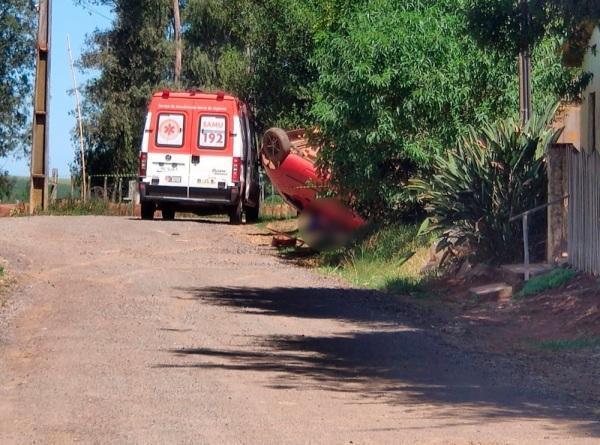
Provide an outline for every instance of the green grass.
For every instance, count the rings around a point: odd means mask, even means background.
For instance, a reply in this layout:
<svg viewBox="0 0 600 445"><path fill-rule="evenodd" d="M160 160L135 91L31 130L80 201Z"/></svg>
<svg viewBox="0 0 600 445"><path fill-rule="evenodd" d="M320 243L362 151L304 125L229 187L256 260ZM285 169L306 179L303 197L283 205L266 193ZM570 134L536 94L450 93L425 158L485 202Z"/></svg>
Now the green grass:
<svg viewBox="0 0 600 445"><path fill-rule="evenodd" d="M574 270L558 268L547 273L533 278L525 283L524 287L515 295L515 298L519 299L538 294L542 292L562 286L573 280L577 273Z"/></svg>
<svg viewBox="0 0 600 445"><path fill-rule="evenodd" d="M418 226L414 225L397 225L374 230L367 234L354 245L348 248L322 254L323 262L322 271L335 274L357 286L405 294L409 294L420 297L428 295L424 285L427 277L421 273L421 269L427 262L429 258L429 240L417 238Z"/></svg>
<svg viewBox="0 0 600 445"><path fill-rule="evenodd" d="M5 273L4 267L2 266L0 266L0 278L4 277Z"/></svg>
<svg viewBox="0 0 600 445"><path fill-rule="evenodd" d="M538 347L545 350L552 351L577 350L598 347L600 347L600 337L593 337L589 338L569 339L563 339L543 341L538 343Z"/></svg>
<svg viewBox="0 0 600 445"><path fill-rule="evenodd" d="M11 178L14 180L14 186L9 197L3 200L4 203L27 202L29 199L29 177L15 176ZM70 179L58 179L58 188L57 195L58 199L62 199L70 197L71 190L70 183ZM80 192L76 188L75 193L77 194Z"/></svg>
<svg viewBox="0 0 600 445"><path fill-rule="evenodd" d="M269 196L266 196L264 200L263 199L263 203L270 204L281 204L285 202L282 197L278 194L273 194Z"/></svg>
<svg viewBox="0 0 600 445"><path fill-rule="evenodd" d="M111 211L110 206L104 200L98 199L93 199L86 202L85 203L79 200L73 199L64 199L51 204L48 209L44 214L59 216L69 216L92 215L110 215Z"/></svg>

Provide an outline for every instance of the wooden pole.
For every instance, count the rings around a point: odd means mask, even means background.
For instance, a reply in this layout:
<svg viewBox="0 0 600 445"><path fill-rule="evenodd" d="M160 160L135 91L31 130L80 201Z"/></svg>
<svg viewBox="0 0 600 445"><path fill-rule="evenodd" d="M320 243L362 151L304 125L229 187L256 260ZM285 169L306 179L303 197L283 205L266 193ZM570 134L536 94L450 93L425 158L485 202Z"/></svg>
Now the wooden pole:
<svg viewBox="0 0 600 445"><path fill-rule="evenodd" d="M51 27L51 0L40 0L38 6L39 10L37 40L37 53L34 98L33 104L34 110L31 157L29 213L33 214L40 208L46 210L48 206L48 171L49 111L50 59Z"/></svg>
<svg viewBox="0 0 600 445"><path fill-rule="evenodd" d="M82 185L81 196L84 202L86 201L87 191L86 176L85 155L84 148L83 129L79 95L75 74L70 41L70 36L68 33L67 40L68 51L71 69L74 92L76 100L76 107L78 118L80 149L81 174L82 176Z"/></svg>

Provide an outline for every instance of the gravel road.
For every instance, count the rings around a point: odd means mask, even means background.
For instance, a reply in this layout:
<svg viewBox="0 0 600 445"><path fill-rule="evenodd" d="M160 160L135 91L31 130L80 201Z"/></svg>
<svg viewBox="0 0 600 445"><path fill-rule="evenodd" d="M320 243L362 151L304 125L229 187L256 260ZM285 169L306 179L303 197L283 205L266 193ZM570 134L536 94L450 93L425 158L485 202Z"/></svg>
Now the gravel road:
<svg viewBox="0 0 600 445"><path fill-rule="evenodd" d="M585 411L501 357L469 353L445 344L436 334L412 324L410 314L375 292L354 289L277 259L269 248L249 244L247 235L258 232L255 227L234 227L210 221L143 221L114 217L39 217L0 219L0 254L15 281L0 326L0 443L235 444L536 444L600 444L600 427L591 410Z"/></svg>

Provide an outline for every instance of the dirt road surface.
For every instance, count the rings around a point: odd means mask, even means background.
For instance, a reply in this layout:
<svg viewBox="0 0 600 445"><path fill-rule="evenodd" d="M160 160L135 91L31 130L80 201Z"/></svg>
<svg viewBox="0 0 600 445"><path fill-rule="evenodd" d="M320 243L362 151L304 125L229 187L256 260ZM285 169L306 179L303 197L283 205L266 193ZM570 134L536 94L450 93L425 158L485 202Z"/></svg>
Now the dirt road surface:
<svg viewBox="0 0 600 445"><path fill-rule="evenodd" d="M510 362L492 355L475 355L447 345L433 333L413 325L409 315L377 293L353 289L277 259L269 249L249 244L247 235L258 229L197 221L153 222L111 217L40 217L0 219L0 254L15 282L0 327L0 443L235 444L569 444L600 443L600 429L591 409L582 409L565 395L557 394Z"/></svg>

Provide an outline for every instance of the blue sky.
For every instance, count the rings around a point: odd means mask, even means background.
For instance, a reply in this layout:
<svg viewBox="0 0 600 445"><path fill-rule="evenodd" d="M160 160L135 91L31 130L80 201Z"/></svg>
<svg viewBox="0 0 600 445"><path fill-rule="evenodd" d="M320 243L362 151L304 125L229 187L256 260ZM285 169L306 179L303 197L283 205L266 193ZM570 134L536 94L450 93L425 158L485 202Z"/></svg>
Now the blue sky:
<svg viewBox="0 0 600 445"><path fill-rule="evenodd" d="M51 63L50 137L49 142L50 169L58 168L60 177L70 177L69 166L73 159L75 148L69 134L76 123L76 118L69 113L75 109L75 98L67 92L72 89L72 80L67 49L67 34L70 34L73 57L76 61L79 57L85 42L86 34L90 34L96 28L102 29L110 27L112 15L110 9L96 6L83 8L74 4L73 0L54 0L53 5ZM0 168L8 170L10 174L20 176L29 176L29 158L19 160L9 159L0 159ZM77 80L80 85L93 74L76 71Z"/></svg>

